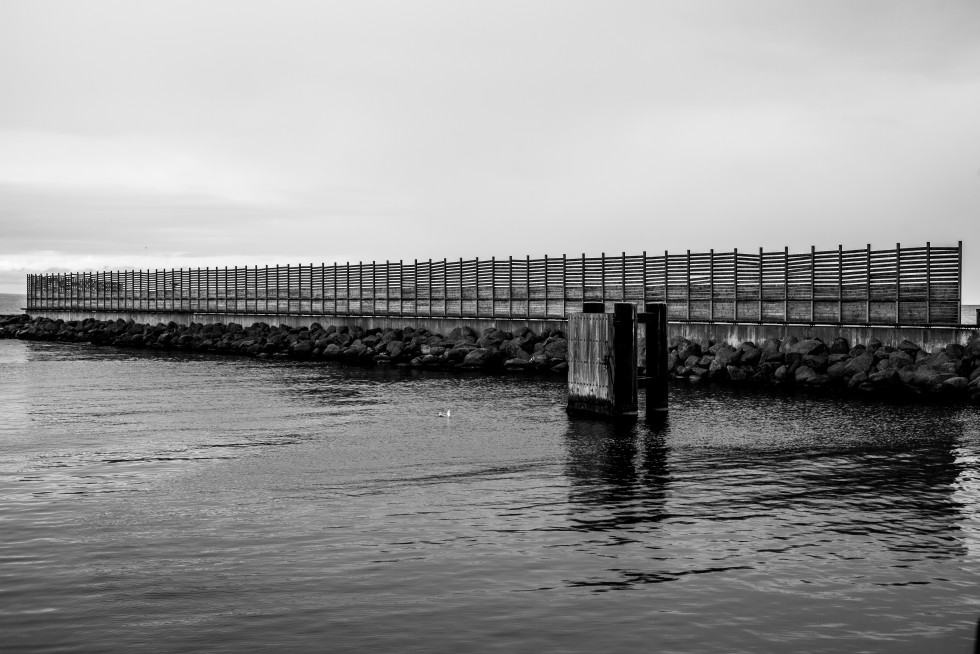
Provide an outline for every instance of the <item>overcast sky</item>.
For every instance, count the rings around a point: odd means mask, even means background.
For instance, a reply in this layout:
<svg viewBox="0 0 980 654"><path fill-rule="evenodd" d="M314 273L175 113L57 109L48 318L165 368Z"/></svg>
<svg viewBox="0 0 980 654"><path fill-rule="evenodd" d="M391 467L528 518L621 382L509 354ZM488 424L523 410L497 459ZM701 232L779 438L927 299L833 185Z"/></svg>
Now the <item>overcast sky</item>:
<svg viewBox="0 0 980 654"><path fill-rule="evenodd" d="M269 1L3 0L0 4L0 292L23 292L26 273L49 271L523 256L746 249L873 248L965 242L965 301L980 303L980 2L973 0L752 2L396 1Z"/></svg>

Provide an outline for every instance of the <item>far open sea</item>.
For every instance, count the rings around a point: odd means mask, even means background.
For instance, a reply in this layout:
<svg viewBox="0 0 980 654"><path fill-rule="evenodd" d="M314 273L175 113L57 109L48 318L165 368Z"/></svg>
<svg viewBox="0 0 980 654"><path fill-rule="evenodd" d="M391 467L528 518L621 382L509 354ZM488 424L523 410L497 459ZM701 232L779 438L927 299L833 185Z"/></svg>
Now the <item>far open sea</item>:
<svg viewBox="0 0 980 654"><path fill-rule="evenodd" d="M0 340L0 647L5 652L963 652L971 652L980 603L980 410L970 407L904 406L674 385L666 424L622 426L567 417L565 384L561 380L342 367L333 365L116 350L92 346Z"/></svg>

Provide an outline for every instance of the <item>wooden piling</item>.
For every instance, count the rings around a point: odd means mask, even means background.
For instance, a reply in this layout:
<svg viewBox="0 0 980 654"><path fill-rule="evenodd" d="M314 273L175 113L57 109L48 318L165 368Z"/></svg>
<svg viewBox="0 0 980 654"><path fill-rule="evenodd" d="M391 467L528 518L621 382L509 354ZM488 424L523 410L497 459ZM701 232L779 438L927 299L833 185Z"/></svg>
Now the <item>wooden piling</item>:
<svg viewBox="0 0 980 654"><path fill-rule="evenodd" d="M568 323L568 412L572 414L585 414L612 418L635 417L637 410L636 350L636 306L631 303L616 303L612 315L600 311L601 303L584 303L582 313L570 315Z"/></svg>
<svg viewBox="0 0 980 654"><path fill-rule="evenodd" d="M649 303L644 306L645 312L639 315L639 322L644 324L646 348L646 408L648 417L651 413L662 413L668 411L667 358L668 354L667 341L667 307L665 303Z"/></svg>

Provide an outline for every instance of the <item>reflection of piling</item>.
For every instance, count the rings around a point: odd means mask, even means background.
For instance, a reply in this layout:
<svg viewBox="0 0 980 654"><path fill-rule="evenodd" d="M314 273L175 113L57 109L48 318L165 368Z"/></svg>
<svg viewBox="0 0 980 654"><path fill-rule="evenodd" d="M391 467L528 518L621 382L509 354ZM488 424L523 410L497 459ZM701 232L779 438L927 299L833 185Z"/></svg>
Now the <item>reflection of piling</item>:
<svg viewBox="0 0 980 654"><path fill-rule="evenodd" d="M666 412L668 408L667 359L667 307L665 303L647 303L644 313L639 314L638 319L645 327L646 351L646 399L647 413L656 412Z"/></svg>
<svg viewBox="0 0 980 654"><path fill-rule="evenodd" d="M568 412L573 413L584 413L612 417L624 417L635 416L637 411L636 346L636 306L631 303L615 303L613 314L605 314L601 303L585 303L582 313L569 316L568 329L569 362L568 383Z"/></svg>

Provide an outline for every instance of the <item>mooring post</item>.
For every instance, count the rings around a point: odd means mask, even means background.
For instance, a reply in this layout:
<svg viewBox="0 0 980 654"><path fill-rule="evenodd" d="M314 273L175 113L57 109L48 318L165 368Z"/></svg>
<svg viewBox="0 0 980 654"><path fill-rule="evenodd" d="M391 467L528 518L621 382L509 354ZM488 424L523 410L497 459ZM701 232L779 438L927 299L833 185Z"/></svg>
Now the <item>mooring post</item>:
<svg viewBox="0 0 980 654"><path fill-rule="evenodd" d="M980 325L980 309L977 309L976 312L976 324L979 325Z"/></svg>
<svg viewBox="0 0 980 654"><path fill-rule="evenodd" d="M638 407L637 390L636 305L630 302L614 303L613 320L613 379L615 404L614 409L615 415L635 415Z"/></svg>
<svg viewBox="0 0 980 654"><path fill-rule="evenodd" d="M635 417L637 409L636 348L636 306L632 303L616 303L612 315L603 311L604 303L583 303L583 312L568 315L568 412L574 414L587 414L614 418Z"/></svg>
<svg viewBox="0 0 980 654"><path fill-rule="evenodd" d="M645 327L646 357L646 370L647 374L646 393L647 413L656 412L666 412L668 408L667 359L667 307L665 303L646 303L645 312L638 317Z"/></svg>

